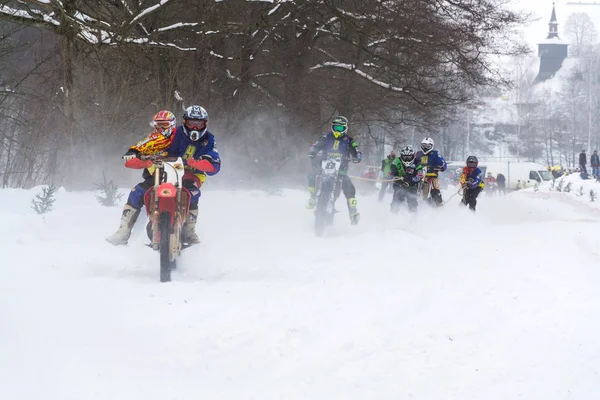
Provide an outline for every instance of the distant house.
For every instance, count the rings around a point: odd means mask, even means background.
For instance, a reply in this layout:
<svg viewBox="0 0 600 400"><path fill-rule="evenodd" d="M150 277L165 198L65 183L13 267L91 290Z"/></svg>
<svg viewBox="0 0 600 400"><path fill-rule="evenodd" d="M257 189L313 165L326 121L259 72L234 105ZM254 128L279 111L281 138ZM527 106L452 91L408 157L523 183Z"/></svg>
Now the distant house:
<svg viewBox="0 0 600 400"><path fill-rule="evenodd" d="M538 53L540 60L539 72L534 81L534 83L542 82L552 78L561 67L568 54L568 43L560 39L558 32L558 22L556 16L555 6L553 5L551 17L549 24L549 31L546 39L538 44Z"/></svg>

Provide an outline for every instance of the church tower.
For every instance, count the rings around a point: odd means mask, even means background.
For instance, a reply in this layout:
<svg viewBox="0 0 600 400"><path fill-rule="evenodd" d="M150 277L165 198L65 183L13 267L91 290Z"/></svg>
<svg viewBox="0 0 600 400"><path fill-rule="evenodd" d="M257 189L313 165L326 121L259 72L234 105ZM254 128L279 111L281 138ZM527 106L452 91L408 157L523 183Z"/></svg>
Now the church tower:
<svg viewBox="0 0 600 400"><path fill-rule="evenodd" d="M567 56L568 52L568 44L560 39L558 32L558 24L554 2L551 17L549 24L549 31L546 39L538 44L539 55L540 59L540 67L539 72L534 82L541 82L553 77L557 71L561 68L563 61Z"/></svg>

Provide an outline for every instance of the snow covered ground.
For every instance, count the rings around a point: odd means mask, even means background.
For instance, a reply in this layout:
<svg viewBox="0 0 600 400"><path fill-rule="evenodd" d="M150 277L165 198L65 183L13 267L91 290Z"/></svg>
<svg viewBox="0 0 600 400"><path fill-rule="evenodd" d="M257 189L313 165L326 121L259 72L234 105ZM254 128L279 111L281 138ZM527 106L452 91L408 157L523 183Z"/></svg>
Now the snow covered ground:
<svg viewBox="0 0 600 400"><path fill-rule="evenodd" d="M581 203L563 201L542 192L517 192L505 198L482 196L476 216L459 207L457 195L442 210L422 209L416 219L389 215L387 203L359 196L360 224L352 228L344 211L327 237L314 237L311 213L304 209L306 193L287 190L283 196L269 196L260 192L211 191L209 186L201 198L200 246L187 249L170 284L158 283L158 255L147 248L141 220L128 247L114 248L103 240L116 229L121 209L99 207L91 193L58 192L55 210L42 218L29 209L32 191L0 190L0 256L0 392L3 399L33 400L100 399L381 399L593 399L600 393L600 245L599 214Z"/></svg>

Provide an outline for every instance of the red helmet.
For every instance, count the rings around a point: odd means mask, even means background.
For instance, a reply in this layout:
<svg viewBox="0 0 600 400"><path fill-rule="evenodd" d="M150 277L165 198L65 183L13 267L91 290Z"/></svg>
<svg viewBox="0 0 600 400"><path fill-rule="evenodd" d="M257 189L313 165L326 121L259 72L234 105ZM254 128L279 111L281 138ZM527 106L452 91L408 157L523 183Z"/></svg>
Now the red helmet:
<svg viewBox="0 0 600 400"><path fill-rule="evenodd" d="M173 134L176 128L176 119L175 115L171 112L167 110L162 110L155 115L151 124L154 128L154 132L159 133L168 138Z"/></svg>

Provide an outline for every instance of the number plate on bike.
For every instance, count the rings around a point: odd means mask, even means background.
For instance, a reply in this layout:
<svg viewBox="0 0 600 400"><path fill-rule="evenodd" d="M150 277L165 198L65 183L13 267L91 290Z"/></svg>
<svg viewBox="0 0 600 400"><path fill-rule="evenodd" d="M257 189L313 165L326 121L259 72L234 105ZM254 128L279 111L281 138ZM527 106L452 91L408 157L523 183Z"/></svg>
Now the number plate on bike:
<svg viewBox="0 0 600 400"><path fill-rule="evenodd" d="M321 162L321 167L324 173L329 174L333 174L339 171L341 164L341 160L337 159L326 159Z"/></svg>

